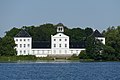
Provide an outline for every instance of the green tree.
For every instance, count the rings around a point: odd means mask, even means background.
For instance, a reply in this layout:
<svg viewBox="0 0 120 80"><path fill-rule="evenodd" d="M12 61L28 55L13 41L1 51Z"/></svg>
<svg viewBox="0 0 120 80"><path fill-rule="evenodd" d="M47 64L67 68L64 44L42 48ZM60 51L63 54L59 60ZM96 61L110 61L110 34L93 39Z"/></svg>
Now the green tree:
<svg viewBox="0 0 120 80"><path fill-rule="evenodd" d="M113 25L111 28L110 26L107 30L107 31L104 32L104 36L106 37L106 44L107 46L111 46L119 56L120 52L120 48L119 50L120 46L120 26L116 26L118 27L116 29Z"/></svg>
<svg viewBox="0 0 120 80"><path fill-rule="evenodd" d="M11 56L16 55L16 50L14 48L16 45L13 39L14 38L12 38L9 36L5 36L5 38L4 36L0 42L0 55L3 56Z"/></svg>
<svg viewBox="0 0 120 80"><path fill-rule="evenodd" d="M102 51L102 59L105 60L116 60L115 53L116 55L115 50L116 49L114 49L110 46L105 45Z"/></svg>
<svg viewBox="0 0 120 80"><path fill-rule="evenodd" d="M86 52L86 50L82 50L78 56L79 56L79 59L90 59Z"/></svg>
<svg viewBox="0 0 120 80"><path fill-rule="evenodd" d="M90 36L93 32L93 29L91 28L87 28L89 27L85 28L85 33L86 37Z"/></svg>
<svg viewBox="0 0 120 80"><path fill-rule="evenodd" d="M22 29L14 28L16 27L13 28L9 31L4 32L7 34L5 36L15 37L14 36Z"/></svg>
<svg viewBox="0 0 120 80"><path fill-rule="evenodd" d="M87 36L86 42L85 46L86 44L86 52L89 57L92 58L95 56L93 55L95 51L95 37L93 36L89 36L88 38Z"/></svg>

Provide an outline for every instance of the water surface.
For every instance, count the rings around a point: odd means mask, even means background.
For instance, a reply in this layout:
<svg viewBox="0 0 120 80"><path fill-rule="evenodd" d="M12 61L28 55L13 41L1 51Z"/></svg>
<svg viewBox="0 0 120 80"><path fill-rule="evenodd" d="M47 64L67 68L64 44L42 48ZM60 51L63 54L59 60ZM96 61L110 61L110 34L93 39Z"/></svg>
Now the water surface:
<svg viewBox="0 0 120 80"><path fill-rule="evenodd" d="M36 62L32 62L28 63L0 63L0 80L120 80L120 62L42 62L34 63Z"/></svg>

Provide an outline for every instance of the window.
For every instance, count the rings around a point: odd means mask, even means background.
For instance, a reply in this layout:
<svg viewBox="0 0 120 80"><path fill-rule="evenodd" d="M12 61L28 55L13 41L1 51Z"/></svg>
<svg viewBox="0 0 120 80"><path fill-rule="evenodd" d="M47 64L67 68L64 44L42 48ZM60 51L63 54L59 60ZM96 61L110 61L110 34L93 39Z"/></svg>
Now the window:
<svg viewBox="0 0 120 80"><path fill-rule="evenodd" d="M61 39L58 40L61 41Z"/></svg>
<svg viewBox="0 0 120 80"><path fill-rule="evenodd" d="M24 49L26 47L25 43L24 45Z"/></svg>
<svg viewBox="0 0 120 80"><path fill-rule="evenodd" d="M59 28L59 32L61 29L62 28Z"/></svg>
<svg viewBox="0 0 120 80"><path fill-rule="evenodd" d="M26 39L23 40L26 41Z"/></svg>
<svg viewBox="0 0 120 80"><path fill-rule="evenodd" d="M26 39L29 41L30 41L30 39Z"/></svg>
<svg viewBox="0 0 120 80"><path fill-rule="evenodd" d="M102 41L103 41L103 39L99 40Z"/></svg>
<svg viewBox="0 0 120 80"><path fill-rule="evenodd" d="M61 47L61 44L59 44L59 47Z"/></svg>
<svg viewBox="0 0 120 80"><path fill-rule="evenodd" d="M18 41L18 39L15 40Z"/></svg>
<svg viewBox="0 0 120 80"><path fill-rule="evenodd" d="M26 50L24 50L24 54L26 54Z"/></svg>
<svg viewBox="0 0 120 80"><path fill-rule="evenodd" d="M30 47L30 44L26 45L29 47Z"/></svg>
<svg viewBox="0 0 120 80"><path fill-rule="evenodd" d="M22 46L22 44L20 44L20 49Z"/></svg>
<svg viewBox="0 0 120 80"><path fill-rule="evenodd" d="M67 44L65 44L65 47L67 47Z"/></svg>
<svg viewBox="0 0 120 80"><path fill-rule="evenodd" d="M53 40L56 41L56 39Z"/></svg>
<svg viewBox="0 0 120 80"><path fill-rule="evenodd" d="M22 41L22 39L19 40Z"/></svg>
<svg viewBox="0 0 120 80"><path fill-rule="evenodd" d="M67 41L67 39L64 40Z"/></svg>
<svg viewBox="0 0 120 80"><path fill-rule="evenodd" d="M22 54L22 50L20 50L20 54Z"/></svg>
<svg viewBox="0 0 120 80"><path fill-rule="evenodd" d="M54 44L54 47L56 47L56 44Z"/></svg>

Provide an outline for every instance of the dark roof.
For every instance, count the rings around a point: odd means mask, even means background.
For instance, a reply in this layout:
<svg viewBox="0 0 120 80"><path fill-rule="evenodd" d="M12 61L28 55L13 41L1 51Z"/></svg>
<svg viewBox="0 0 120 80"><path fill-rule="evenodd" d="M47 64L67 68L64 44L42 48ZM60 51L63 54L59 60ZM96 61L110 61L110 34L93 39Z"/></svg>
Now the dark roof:
<svg viewBox="0 0 120 80"><path fill-rule="evenodd" d="M15 37L31 37L26 31L22 29Z"/></svg>
<svg viewBox="0 0 120 80"><path fill-rule="evenodd" d="M85 42L83 41L79 42L70 42L69 47L70 48L85 48Z"/></svg>
<svg viewBox="0 0 120 80"><path fill-rule="evenodd" d="M50 41L33 41L32 44L32 48L51 48L51 44Z"/></svg>
<svg viewBox="0 0 120 80"><path fill-rule="evenodd" d="M58 23L57 26L64 26L62 23Z"/></svg>
<svg viewBox="0 0 120 80"><path fill-rule="evenodd" d="M97 30L95 30L92 35L92 36L97 37L105 37Z"/></svg>
<svg viewBox="0 0 120 80"><path fill-rule="evenodd" d="M38 48L38 49L43 48L41 49L47 48L51 48L51 42L49 41L33 41L32 43L32 47L33 49ZM69 47L70 48L85 48L85 42L81 41L82 42L70 42Z"/></svg>

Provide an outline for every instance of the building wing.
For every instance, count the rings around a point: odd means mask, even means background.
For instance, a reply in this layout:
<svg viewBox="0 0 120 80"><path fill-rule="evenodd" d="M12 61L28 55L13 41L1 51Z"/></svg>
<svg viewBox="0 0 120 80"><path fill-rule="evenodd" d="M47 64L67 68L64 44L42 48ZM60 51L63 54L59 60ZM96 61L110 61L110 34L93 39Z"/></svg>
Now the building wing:
<svg viewBox="0 0 120 80"><path fill-rule="evenodd" d="M83 41L79 42L70 42L69 48L85 48L85 42Z"/></svg>
<svg viewBox="0 0 120 80"><path fill-rule="evenodd" d="M51 44L50 41L33 41L32 44L32 48L34 49L37 48L35 49L40 49L51 48Z"/></svg>

